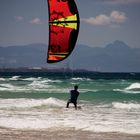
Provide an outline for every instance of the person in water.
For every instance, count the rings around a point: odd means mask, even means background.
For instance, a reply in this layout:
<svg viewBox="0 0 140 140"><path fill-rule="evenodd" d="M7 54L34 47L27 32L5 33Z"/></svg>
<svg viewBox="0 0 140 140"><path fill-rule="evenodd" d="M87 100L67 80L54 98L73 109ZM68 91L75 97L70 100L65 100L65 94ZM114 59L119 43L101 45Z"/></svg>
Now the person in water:
<svg viewBox="0 0 140 140"><path fill-rule="evenodd" d="M66 108L69 108L69 103L73 103L75 107L76 110L77 108L77 99L79 95L78 88L78 86L76 84L74 87L74 90L71 90L70 93L70 98L67 103Z"/></svg>

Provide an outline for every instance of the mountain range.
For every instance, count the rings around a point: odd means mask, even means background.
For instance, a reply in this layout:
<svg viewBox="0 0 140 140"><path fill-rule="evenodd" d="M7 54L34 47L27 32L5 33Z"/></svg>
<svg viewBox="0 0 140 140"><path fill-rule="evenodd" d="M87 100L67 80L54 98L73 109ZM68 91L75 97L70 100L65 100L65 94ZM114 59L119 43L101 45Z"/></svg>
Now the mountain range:
<svg viewBox="0 0 140 140"><path fill-rule="evenodd" d="M133 48L129 46L122 41L117 40L112 43L109 44L104 47L90 47L85 45L77 44L75 48L70 57L64 61L60 62L56 64L48 64L46 63L47 53L47 45L43 44L31 44L23 46L14 46L0 47L0 68L4 68L30 67L30 68L37 67L58 68L69 67L73 69L81 69L97 71L106 72L140 72L140 48Z"/></svg>

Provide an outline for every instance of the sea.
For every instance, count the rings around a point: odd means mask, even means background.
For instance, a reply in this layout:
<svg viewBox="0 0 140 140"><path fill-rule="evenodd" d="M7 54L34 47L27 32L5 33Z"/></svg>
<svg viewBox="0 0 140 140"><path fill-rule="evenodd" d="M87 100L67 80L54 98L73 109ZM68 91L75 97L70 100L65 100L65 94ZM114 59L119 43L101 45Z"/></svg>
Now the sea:
<svg viewBox="0 0 140 140"><path fill-rule="evenodd" d="M0 128L28 129L56 129L67 129L71 128L77 130L108 133L113 132L117 133L136 134L140 134L140 73L111 73L89 72L46 72L4 72L0 74ZM78 100L78 108L76 111L72 103L70 104L70 108L66 108L66 104L70 96L69 91L73 89L74 85L78 85L80 94Z"/></svg>

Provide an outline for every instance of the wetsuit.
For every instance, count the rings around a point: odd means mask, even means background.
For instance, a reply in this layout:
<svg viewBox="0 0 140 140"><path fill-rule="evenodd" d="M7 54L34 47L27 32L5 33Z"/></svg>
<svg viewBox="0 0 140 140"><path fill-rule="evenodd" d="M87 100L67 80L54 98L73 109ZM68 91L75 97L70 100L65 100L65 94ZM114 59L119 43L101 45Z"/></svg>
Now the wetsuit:
<svg viewBox="0 0 140 140"><path fill-rule="evenodd" d="M76 109L77 107L77 99L79 95L79 92L76 90L72 90L70 91L71 97L68 101L67 104L67 109L69 107L69 103L73 103Z"/></svg>

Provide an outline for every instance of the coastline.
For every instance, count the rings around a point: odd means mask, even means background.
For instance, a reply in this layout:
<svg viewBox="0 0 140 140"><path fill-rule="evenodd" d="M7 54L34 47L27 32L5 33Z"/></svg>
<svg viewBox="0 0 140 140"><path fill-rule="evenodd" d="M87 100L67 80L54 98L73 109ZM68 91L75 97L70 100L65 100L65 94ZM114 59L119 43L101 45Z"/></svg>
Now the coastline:
<svg viewBox="0 0 140 140"><path fill-rule="evenodd" d="M139 140L140 136L140 134L133 134L115 133L97 133L89 131L85 131L77 130L70 128L64 129L58 128L60 129L55 128L47 129L30 130L32 129L20 129L4 128L0 128L0 140L35 140L33 139L42 140L75 140L79 139L80 140L100 140Z"/></svg>

